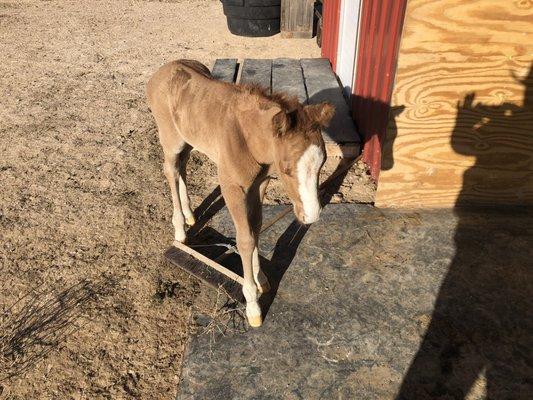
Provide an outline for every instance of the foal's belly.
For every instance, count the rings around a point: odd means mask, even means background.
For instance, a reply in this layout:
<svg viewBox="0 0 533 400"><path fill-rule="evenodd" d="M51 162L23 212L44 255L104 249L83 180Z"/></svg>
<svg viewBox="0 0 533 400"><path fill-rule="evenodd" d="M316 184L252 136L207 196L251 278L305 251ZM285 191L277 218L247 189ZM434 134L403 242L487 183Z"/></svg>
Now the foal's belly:
<svg viewBox="0 0 533 400"><path fill-rule="evenodd" d="M216 142L216 138L211 138L210 142L204 135L196 135L191 132L183 132L182 137L185 141L185 142L191 146L196 150L202 153L208 157L212 161L216 164L218 164L218 147Z"/></svg>
<svg viewBox="0 0 533 400"><path fill-rule="evenodd" d="M216 164L218 164L218 154L212 150L207 150L201 147L193 145L194 144L189 143L193 148L193 149L198 151L202 153L207 156L210 160Z"/></svg>
<svg viewBox="0 0 533 400"><path fill-rule="evenodd" d="M227 117L228 113L226 110L220 110L216 109L222 101L211 102L213 101L201 101L197 99L192 99L194 100L177 113L178 117L175 121L181 137L190 145L197 150L203 153L218 165L220 144L232 129L232 123L231 119Z"/></svg>

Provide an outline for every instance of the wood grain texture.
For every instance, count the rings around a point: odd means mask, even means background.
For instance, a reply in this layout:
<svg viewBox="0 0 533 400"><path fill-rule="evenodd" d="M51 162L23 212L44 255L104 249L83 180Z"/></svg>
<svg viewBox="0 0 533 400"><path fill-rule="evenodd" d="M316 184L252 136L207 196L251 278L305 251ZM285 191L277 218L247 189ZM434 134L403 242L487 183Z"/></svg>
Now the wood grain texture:
<svg viewBox="0 0 533 400"><path fill-rule="evenodd" d="M533 57L533 2L529 0L475 0L466 2L461 0L412 0L408 2L392 104L393 108L406 107L395 119L395 129L389 128L384 146L382 168L375 205L393 207L444 207L467 204L495 205L500 204L533 205L533 76L531 72Z"/></svg>
<svg viewBox="0 0 533 400"><path fill-rule="evenodd" d="M281 0L281 36L287 38L312 38L313 32L314 0Z"/></svg>
<svg viewBox="0 0 533 400"><path fill-rule="evenodd" d="M240 83L253 83L261 86L265 88L270 92L271 88L271 80L272 60L268 59L245 59L242 64L241 71Z"/></svg>
<svg viewBox="0 0 533 400"><path fill-rule="evenodd" d="M291 95L296 96L301 103L307 103L307 94L304 82L300 61L296 59L280 58L272 61L272 91L275 92L285 93Z"/></svg>
<svg viewBox="0 0 533 400"><path fill-rule="evenodd" d="M196 259L199 262L223 274L234 281L242 285L243 283L243 278L234 272L214 261L202 254L188 246L179 242L175 241L172 248L177 249L183 253L185 253Z"/></svg>
<svg viewBox="0 0 533 400"><path fill-rule="evenodd" d="M222 288L233 298L243 303L242 288L243 278L237 275L233 272L209 259L201 254L191 249L185 245L178 246L174 245L167 250L164 255L169 262L201 280L216 289Z"/></svg>
<svg viewBox="0 0 533 400"><path fill-rule="evenodd" d="M217 59L213 67L212 72L212 76L216 79L226 82L231 83L235 82L237 74L237 70L238 66L237 63L238 59Z"/></svg>
<svg viewBox="0 0 533 400"><path fill-rule="evenodd" d="M325 142L348 143L360 143L360 139L356 131L355 125L350 115L350 111L347 103L342 93L342 90L332 70L328 59L324 58L315 58L311 59L302 59L301 64L304 76L305 85L306 85L309 104L317 104L323 102L330 102L335 108L335 114L328 127L323 130Z"/></svg>

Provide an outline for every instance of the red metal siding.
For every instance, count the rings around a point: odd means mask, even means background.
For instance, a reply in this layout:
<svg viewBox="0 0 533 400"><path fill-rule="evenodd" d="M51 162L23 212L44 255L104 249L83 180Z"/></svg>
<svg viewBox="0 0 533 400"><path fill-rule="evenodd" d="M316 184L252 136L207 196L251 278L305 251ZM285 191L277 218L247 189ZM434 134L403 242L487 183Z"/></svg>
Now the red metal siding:
<svg viewBox="0 0 533 400"><path fill-rule="evenodd" d="M323 15L322 44L322 57L328 58L332 65L333 70L335 71L336 65L336 61L338 40L341 5L341 0L324 0L323 5Z"/></svg>
<svg viewBox="0 0 533 400"><path fill-rule="evenodd" d="M357 71L353 94L352 111L360 133L364 136L364 161L369 165L373 179L378 180L381 163L381 150L387 127L390 108L390 104L402 28L407 0L363 0L363 5L360 22L360 32L358 48Z"/></svg>

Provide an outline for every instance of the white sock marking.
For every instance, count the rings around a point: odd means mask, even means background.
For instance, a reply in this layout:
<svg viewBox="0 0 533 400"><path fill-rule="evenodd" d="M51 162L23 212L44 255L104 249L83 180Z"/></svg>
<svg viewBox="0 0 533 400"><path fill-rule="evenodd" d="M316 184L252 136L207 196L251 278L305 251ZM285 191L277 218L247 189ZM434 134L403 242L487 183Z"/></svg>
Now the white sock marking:
<svg viewBox="0 0 533 400"><path fill-rule="evenodd" d="M298 189L303 207L304 215L304 223L309 224L317 221L320 213L320 205L318 197L318 172L324 160L324 154L319 146L312 144L307 148L298 161L297 164Z"/></svg>

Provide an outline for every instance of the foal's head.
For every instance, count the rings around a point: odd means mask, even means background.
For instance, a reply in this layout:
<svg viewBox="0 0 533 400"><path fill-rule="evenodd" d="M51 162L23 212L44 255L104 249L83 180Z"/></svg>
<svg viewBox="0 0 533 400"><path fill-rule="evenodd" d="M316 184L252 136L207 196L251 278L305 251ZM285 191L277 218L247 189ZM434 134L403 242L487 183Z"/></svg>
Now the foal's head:
<svg viewBox="0 0 533 400"><path fill-rule="evenodd" d="M328 102L315 105L306 105L296 104L293 110L285 109L275 115L273 119L275 134L274 156L276 169L287 192L293 204L295 214L299 221L305 224L310 224L318 220L321 209L318 192L319 172L326 159L325 145L322 136L322 129L327 126L334 113L334 108Z"/></svg>

